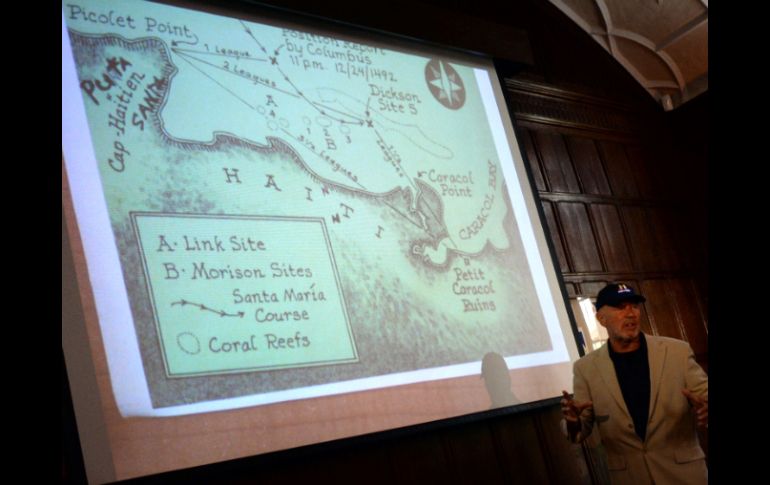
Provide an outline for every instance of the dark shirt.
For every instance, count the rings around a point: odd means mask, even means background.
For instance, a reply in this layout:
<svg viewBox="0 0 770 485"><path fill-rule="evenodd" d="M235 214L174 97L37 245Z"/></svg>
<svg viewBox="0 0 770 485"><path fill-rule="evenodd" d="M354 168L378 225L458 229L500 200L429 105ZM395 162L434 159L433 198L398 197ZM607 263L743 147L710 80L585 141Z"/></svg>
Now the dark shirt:
<svg viewBox="0 0 770 485"><path fill-rule="evenodd" d="M648 419L651 387L647 346L644 334L640 332L640 345L638 349L630 352L618 353L613 351L612 346L608 343L609 352L623 396L625 402L634 423L636 433L644 442Z"/></svg>

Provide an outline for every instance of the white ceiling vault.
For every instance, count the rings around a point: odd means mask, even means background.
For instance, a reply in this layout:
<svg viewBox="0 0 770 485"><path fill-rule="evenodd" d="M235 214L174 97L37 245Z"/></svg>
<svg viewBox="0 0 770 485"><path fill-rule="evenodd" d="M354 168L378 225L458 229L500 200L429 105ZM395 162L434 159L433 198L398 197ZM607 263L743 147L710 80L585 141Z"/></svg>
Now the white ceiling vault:
<svg viewBox="0 0 770 485"><path fill-rule="evenodd" d="M606 50L667 110L671 110L708 89L708 0L548 0L575 22Z"/></svg>

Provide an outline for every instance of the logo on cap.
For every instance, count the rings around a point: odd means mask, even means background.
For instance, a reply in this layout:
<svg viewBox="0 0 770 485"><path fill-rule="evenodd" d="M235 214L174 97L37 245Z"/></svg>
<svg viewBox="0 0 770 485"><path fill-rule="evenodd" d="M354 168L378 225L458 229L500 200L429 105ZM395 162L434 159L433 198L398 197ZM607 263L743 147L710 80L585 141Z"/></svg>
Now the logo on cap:
<svg viewBox="0 0 770 485"><path fill-rule="evenodd" d="M607 305L615 307L620 306L623 302L641 303L646 301L646 298L636 293L632 287L624 284L610 283L600 290L597 296L595 306L597 311L603 306Z"/></svg>

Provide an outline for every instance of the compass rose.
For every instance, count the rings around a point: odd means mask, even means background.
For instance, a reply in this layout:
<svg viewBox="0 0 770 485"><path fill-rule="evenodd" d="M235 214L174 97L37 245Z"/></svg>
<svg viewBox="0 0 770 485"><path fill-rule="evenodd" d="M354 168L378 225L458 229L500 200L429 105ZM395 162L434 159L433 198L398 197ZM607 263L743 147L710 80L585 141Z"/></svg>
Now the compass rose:
<svg viewBox="0 0 770 485"><path fill-rule="evenodd" d="M432 94L441 104L450 109L456 110L462 107L465 101L465 89L461 78L454 68L447 62L436 59L433 59L426 64L425 71L426 82Z"/></svg>

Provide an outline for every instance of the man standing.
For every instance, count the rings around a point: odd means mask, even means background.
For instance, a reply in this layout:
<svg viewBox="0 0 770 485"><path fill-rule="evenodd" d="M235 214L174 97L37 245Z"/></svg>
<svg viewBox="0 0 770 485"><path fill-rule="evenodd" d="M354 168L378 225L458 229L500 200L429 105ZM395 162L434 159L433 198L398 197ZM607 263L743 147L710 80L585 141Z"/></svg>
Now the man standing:
<svg viewBox="0 0 770 485"><path fill-rule="evenodd" d="M708 480L704 454L699 445L696 425L708 427L708 377L696 362L691 347L685 342L669 338L646 335L640 331L640 306L646 299L627 285L613 283L606 286L598 293L596 304L596 318L610 336L607 344L577 361L574 366L574 398L564 391L561 403L564 417L562 424L570 441L578 443L587 438L596 423L606 452L609 472L613 484L705 484Z"/></svg>

